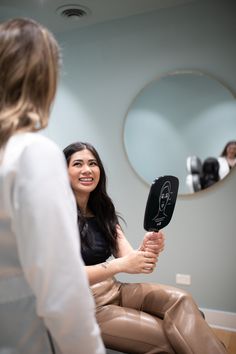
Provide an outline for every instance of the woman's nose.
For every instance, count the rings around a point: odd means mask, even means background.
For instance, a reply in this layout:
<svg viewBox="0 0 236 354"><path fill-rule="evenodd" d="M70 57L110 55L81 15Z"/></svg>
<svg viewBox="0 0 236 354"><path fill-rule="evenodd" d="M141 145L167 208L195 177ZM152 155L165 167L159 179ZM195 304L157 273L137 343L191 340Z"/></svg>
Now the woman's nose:
<svg viewBox="0 0 236 354"><path fill-rule="evenodd" d="M83 171L82 172L86 173L90 173L91 171L91 169L89 165L84 165Z"/></svg>

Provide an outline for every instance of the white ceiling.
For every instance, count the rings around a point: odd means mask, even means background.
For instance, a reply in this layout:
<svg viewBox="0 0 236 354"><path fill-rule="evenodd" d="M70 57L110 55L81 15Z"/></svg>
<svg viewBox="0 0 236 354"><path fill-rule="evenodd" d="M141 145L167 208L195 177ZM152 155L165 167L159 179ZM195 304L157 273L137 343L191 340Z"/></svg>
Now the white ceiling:
<svg viewBox="0 0 236 354"><path fill-rule="evenodd" d="M54 32L64 32L71 29L80 28L98 23L109 21L115 19L153 11L163 8L178 6L196 1L197 0L0 0L0 20L1 22L7 19L17 17L30 17L42 23ZM88 15L81 18L65 18L57 13L57 9L64 5L79 5L84 6L90 10Z"/></svg>

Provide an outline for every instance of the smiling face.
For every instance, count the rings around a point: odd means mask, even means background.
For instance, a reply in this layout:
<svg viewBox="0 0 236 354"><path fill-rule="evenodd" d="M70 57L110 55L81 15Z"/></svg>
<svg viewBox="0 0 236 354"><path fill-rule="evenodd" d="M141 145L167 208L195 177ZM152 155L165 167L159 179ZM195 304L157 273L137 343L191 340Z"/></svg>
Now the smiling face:
<svg viewBox="0 0 236 354"><path fill-rule="evenodd" d="M236 144L234 143L232 143L228 145L226 152L227 157L231 158L235 158L236 156Z"/></svg>
<svg viewBox="0 0 236 354"><path fill-rule="evenodd" d="M89 150L85 149L72 154L68 166L68 171L72 189L76 195L80 195L85 194L89 195L97 186L99 182L100 176L100 169L97 161L93 154Z"/></svg>

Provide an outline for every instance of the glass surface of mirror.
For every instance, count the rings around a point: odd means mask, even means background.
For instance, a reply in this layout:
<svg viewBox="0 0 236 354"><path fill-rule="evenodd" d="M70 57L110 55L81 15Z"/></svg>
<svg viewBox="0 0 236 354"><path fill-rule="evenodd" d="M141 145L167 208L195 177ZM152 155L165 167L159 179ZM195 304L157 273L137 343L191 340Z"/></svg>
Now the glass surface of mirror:
<svg viewBox="0 0 236 354"><path fill-rule="evenodd" d="M123 136L125 150L129 161L133 169L144 182L150 185L156 177L168 174L178 176L180 183L179 194L190 194L191 192L186 182L187 174L187 159L191 156L196 156L202 161L209 157L219 157L228 140L236 140L236 101L232 91L215 78L199 72L181 71L170 73L153 81L143 88L135 98L128 110L124 123Z"/></svg>

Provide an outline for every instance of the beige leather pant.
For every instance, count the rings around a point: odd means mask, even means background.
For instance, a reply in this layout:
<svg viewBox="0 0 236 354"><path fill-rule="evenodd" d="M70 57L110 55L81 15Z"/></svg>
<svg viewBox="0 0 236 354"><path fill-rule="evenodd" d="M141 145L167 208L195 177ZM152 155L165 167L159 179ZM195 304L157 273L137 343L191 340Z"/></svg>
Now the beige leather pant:
<svg viewBox="0 0 236 354"><path fill-rule="evenodd" d="M134 354L174 353L183 354L223 354L227 353L223 345L217 338L202 316L191 295L180 289L163 285L147 283L122 283L115 280L115 278L110 278L91 287L96 303L96 317L101 330L102 337L107 348Z"/></svg>

